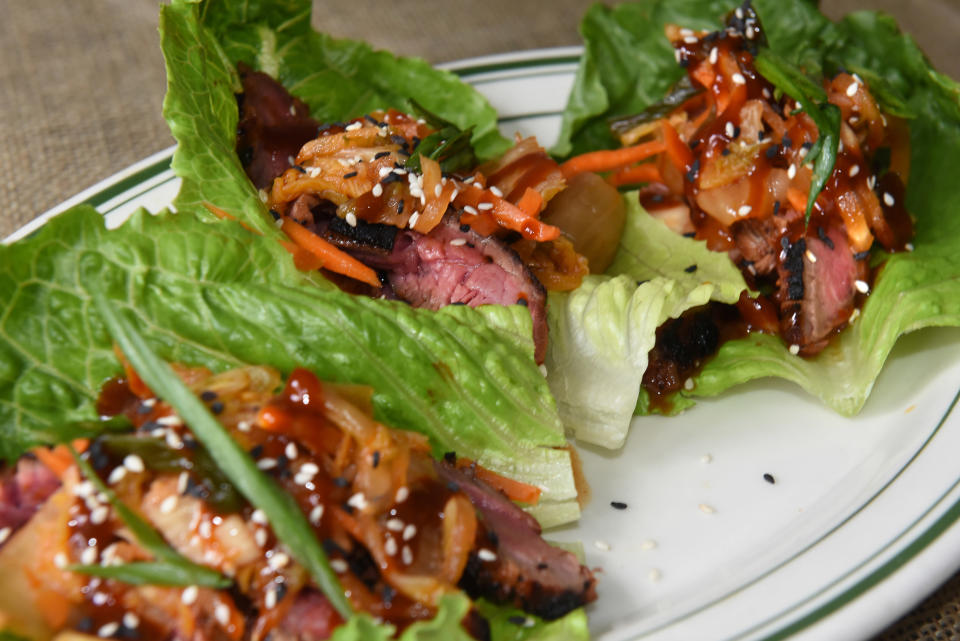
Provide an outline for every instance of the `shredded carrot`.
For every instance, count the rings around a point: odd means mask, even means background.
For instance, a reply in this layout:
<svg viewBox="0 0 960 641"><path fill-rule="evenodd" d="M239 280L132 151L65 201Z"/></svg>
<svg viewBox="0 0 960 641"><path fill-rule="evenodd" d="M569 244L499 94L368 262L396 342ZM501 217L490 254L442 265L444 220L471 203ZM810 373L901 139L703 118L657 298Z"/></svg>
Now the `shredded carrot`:
<svg viewBox="0 0 960 641"><path fill-rule="evenodd" d="M631 146L613 150L605 150L590 152L572 158L561 164L561 170L564 176L568 180L581 173L588 171L598 172L615 170L636 163L660 153L666 149L663 141L651 141Z"/></svg>
<svg viewBox="0 0 960 641"><path fill-rule="evenodd" d="M248 231L262 236L261 232L250 227L246 224L227 212L215 206L208 202L202 202L203 206L209 211L222 220L227 220L237 222Z"/></svg>
<svg viewBox="0 0 960 641"><path fill-rule="evenodd" d="M517 208L521 210L523 213L532 218L538 216L543 206L543 198L539 191L533 188L527 187L523 195L516 204Z"/></svg>
<svg viewBox="0 0 960 641"><path fill-rule="evenodd" d="M74 463L73 458L68 448L64 445L59 445L49 449L44 446L33 448L31 451L41 463L52 471L59 478L63 478L64 474ZM85 451L89 444L89 439L77 439L72 442L72 446L79 452Z"/></svg>
<svg viewBox="0 0 960 641"><path fill-rule="evenodd" d="M321 260L324 268L369 284L378 289L381 285L379 279L373 270L321 238L292 219L284 217L282 221L282 229L292 241Z"/></svg>
<svg viewBox="0 0 960 641"><path fill-rule="evenodd" d="M462 214L460 220L461 224L467 225L479 234L485 236L493 235L500 227L489 212L480 212L476 215L467 213Z"/></svg>
<svg viewBox="0 0 960 641"><path fill-rule="evenodd" d="M686 174L691 168L694 161L693 154L687 144L681 140L674 127L666 120L662 120L662 129L665 147L665 150L672 163L681 173Z"/></svg>
<svg viewBox="0 0 960 641"><path fill-rule="evenodd" d="M472 215L464 220L466 215L461 217L461 222L468 224L475 228L478 232L483 233L479 226L473 225L479 217L489 212L498 225L514 231L520 232L523 237L541 241L552 240L560 236L560 228L544 223L535 217L529 216L522 210L512 203L488 190L470 188L459 194L456 199L456 203L461 207L468 205L479 211L476 217ZM484 207L485 203L493 207Z"/></svg>
<svg viewBox="0 0 960 641"><path fill-rule="evenodd" d="M630 167L624 168L611 175L607 178L607 182L613 186L627 185L630 184L652 182L662 182L662 176L656 164L652 163L646 163Z"/></svg>
<svg viewBox="0 0 960 641"><path fill-rule="evenodd" d="M791 206L796 210L802 212L806 212L807 200L807 195L800 190L792 187L787 189L787 198Z"/></svg>
<svg viewBox="0 0 960 641"><path fill-rule="evenodd" d="M476 477L488 485L502 492L511 500L530 505L534 505L538 503L541 491L538 487L505 477L478 464L466 458L458 458L456 468L472 468Z"/></svg>
<svg viewBox="0 0 960 641"><path fill-rule="evenodd" d="M317 256L289 240L281 240L280 243L293 257L295 266L299 271L314 271L323 267L323 261Z"/></svg>

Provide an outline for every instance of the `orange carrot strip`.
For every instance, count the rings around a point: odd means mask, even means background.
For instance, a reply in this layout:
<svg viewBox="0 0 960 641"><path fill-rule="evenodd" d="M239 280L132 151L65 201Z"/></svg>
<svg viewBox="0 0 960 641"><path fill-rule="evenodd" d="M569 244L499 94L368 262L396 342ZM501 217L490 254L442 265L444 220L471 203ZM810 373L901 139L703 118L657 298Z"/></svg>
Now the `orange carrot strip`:
<svg viewBox="0 0 960 641"><path fill-rule="evenodd" d="M692 167L694 160L693 154L685 142L682 141L674 128L667 120L662 120L662 129L666 153L674 165L681 173L686 174Z"/></svg>
<svg viewBox="0 0 960 641"><path fill-rule="evenodd" d="M469 226L480 235L487 236L491 235L501 227L496 222L492 215L487 212L480 212L476 215L466 213L462 214L460 220L461 223Z"/></svg>
<svg viewBox="0 0 960 641"><path fill-rule="evenodd" d="M318 257L322 262L322 266L331 271L362 281L376 288L381 286L379 279L373 270L318 236L290 218L284 217L282 221L282 229L293 242Z"/></svg>
<svg viewBox="0 0 960 641"><path fill-rule="evenodd" d="M787 199L791 206L796 210L802 212L806 212L807 200L807 195L800 190L792 187L787 189Z"/></svg>
<svg viewBox="0 0 960 641"><path fill-rule="evenodd" d="M489 212L496 221L499 226L522 233L523 237L543 242L559 237L561 231L557 227L544 223L536 218L529 216L515 205L487 190L469 188L457 196L456 201L460 206L469 205L478 211L478 216ZM462 222L473 226L472 217L465 220L461 217Z"/></svg>
<svg viewBox="0 0 960 641"><path fill-rule="evenodd" d="M607 178L607 182L613 186L617 186L637 183L652 182L662 182L662 177L659 170L655 164L651 163L647 163L636 166L625 168L618 171Z"/></svg>
<svg viewBox="0 0 960 641"><path fill-rule="evenodd" d="M530 217L533 218L539 215L543 205L543 198L539 191L529 187L527 187L523 195L516 204L517 208Z"/></svg>
<svg viewBox="0 0 960 641"><path fill-rule="evenodd" d="M572 158L563 163L560 167L564 177L568 180L581 173L588 171L598 172L614 170L641 161L664 151L665 146L663 141L651 141L631 146L613 150L604 150L586 153Z"/></svg>
<svg viewBox="0 0 960 641"><path fill-rule="evenodd" d="M203 206L209 211L221 219L237 222L246 230L261 236L263 233L252 228L242 221L239 221L238 219L227 212L207 202L202 202Z"/></svg>
<svg viewBox="0 0 960 641"><path fill-rule="evenodd" d="M315 255L289 240L281 240L280 243L293 257L295 266L299 271L314 271L323 267L323 261Z"/></svg>
<svg viewBox="0 0 960 641"><path fill-rule="evenodd" d="M475 476L488 485L502 492L511 500L525 504L534 505L538 503L541 491L538 487L523 482L508 478L481 466L466 458L458 458L456 468L467 468L472 466Z"/></svg>
<svg viewBox="0 0 960 641"><path fill-rule="evenodd" d="M31 451L41 463L52 471L58 478L62 478L65 473L74 463L72 455L69 450L65 445L59 445L50 449L44 446L33 448ZM89 444L89 439L77 439L72 442L73 447L79 452L85 451Z"/></svg>

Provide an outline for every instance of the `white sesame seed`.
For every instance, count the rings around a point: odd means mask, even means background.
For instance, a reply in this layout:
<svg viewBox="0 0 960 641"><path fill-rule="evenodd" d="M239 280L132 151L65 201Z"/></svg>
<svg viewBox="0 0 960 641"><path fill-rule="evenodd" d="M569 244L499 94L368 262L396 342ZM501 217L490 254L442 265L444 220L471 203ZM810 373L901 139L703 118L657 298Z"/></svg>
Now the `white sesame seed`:
<svg viewBox="0 0 960 641"><path fill-rule="evenodd" d="M485 211L493 209L493 203L484 202L477 205L477 209L481 211Z"/></svg>
<svg viewBox="0 0 960 641"><path fill-rule="evenodd" d="M482 548L478 550L477 555L480 560L486 562L492 562L496 560L497 556L495 552L486 548Z"/></svg>
<svg viewBox="0 0 960 641"><path fill-rule="evenodd" d="M290 561L290 559L288 555L282 552L274 552L274 554L268 558L268 566L275 571L278 571L288 565Z"/></svg>
<svg viewBox="0 0 960 641"><path fill-rule="evenodd" d="M456 199L459 194L459 190L456 188L455 187L450 198L452 202L453 201Z"/></svg>
<svg viewBox="0 0 960 641"><path fill-rule="evenodd" d="M608 542L601 540L595 540L594 545L597 549L605 552L611 550L611 546Z"/></svg>
<svg viewBox="0 0 960 641"><path fill-rule="evenodd" d="M742 8L738 7L735 11L735 17L739 20L743 20L744 18L744 14Z"/></svg>
<svg viewBox="0 0 960 641"><path fill-rule="evenodd" d="M727 137L731 139L735 137L735 127L732 122L728 121L725 125L725 133Z"/></svg>
<svg viewBox="0 0 960 641"><path fill-rule="evenodd" d="M90 518L90 522L95 525L99 525L105 523L109 515L110 508L106 505L102 505L91 511Z"/></svg>
<svg viewBox="0 0 960 641"><path fill-rule="evenodd" d="M894 206L895 202L894 198L889 192L884 192L883 196L883 200L886 205L890 207Z"/></svg>
<svg viewBox="0 0 960 641"><path fill-rule="evenodd" d="M348 564L342 559L337 558L330 560L330 565L333 570L338 573L342 573L346 572L349 568Z"/></svg>
<svg viewBox="0 0 960 641"><path fill-rule="evenodd" d="M357 492L348 499L347 504L361 511L365 510L368 504L367 500L363 492Z"/></svg>
<svg viewBox="0 0 960 641"><path fill-rule="evenodd" d="M212 535L212 524L208 520L203 520L198 527L198 532L201 537L205 539L210 539Z"/></svg>
<svg viewBox="0 0 960 641"><path fill-rule="evenodd" d="M478 211L473 207L469 205L465 205L463 209L464 209L465 212L473 215L477 215Z"/></svg>
<svg viewBox="0 0 960 641"><path fill-rule="evenodd" d="M259 189L258 191L258 195L261 202L265 203L267 202L269 197L268 194L265 189Z"/></svg>
<svg viewBox="0 0 960 641"><path fill-rule="evenodd" d="M94 493L95 489L91 481L84 481L75 485L73 489L73 494L78 497L82 498L86 498L90 496Z"/></svg>
<svg viewBox="0 0 960 641"><path fill-rule="evenodd" d="M859 88L857 82L853 82L846 88L846 95L849 97L853 97L857 92Z"/></svg>
<svg viewBox="0 0 960 641"><path fill-rule="evenodd" d="M362 122L358 121L350 124L345 127L345 131L354 131L361 128L363 126Z"/></svg>
<svg viewBox="0 0 960 641"><path fill-rule="evenodd" d="M699 41L698 40L695 36L688 36L683 38L684 43L687 44L695 44Z"/></svg>
<svg viewBox="0 0 960 641"><path fill-rule="evenodd" d="M277 467L277 462L275 459L267 457L257 461L257 467L262 470L268 470Z"/></svg>
<svg viewBox="0 0 960 641"><path fill-rule="evenodd" d="M266 609L272 609L276 606L277 602L277 593L275 588L271 586L267 591L264 600L264 604Z"/></svg>
<svg viewBox="0 0 960 641"><path fill-rule="evenodd" d="M752 211L752 207L749 205L742 205L738 210L738 216L742 216L740 217L746 216Z"/></svg>
<svg viewBox="0 0 960 641"><path fill-rule="evenodd" d="M267 531L263 529L256 529L254 535L254 539L258 547L262 548L266 545L268 536Z"/></svg>
<svg viewBox="0 0 960 641"><path fill-rule="evenodd" d="M127 474L127 468L123 466L118 466L112 470L110 474L107 479L109 484L113 485L120 482Z"/></svg>
<svg viewBox="0 0 960 641"><path fill-rule="evenodd" d="M437 183L439 184L435 185L434 192L435 197L439 197L442 192L442 188L441 184Z"/></svg>
<svg viewBox="0 0 960 641"><path fill-rule="evenodd" d="M813 252L808 249L805 253L805 256L810 263L812 264L817 262L817 260L816 256Z"/></svg>
<svg viewBox="0 0 960 641"><path fill-rule="evenodd" d="M387 534L386 540L384 546L384 552L389 556L395 556L398 551L398 545L395 539L391 536Z"/></svg>
<svg viewBox="0 0 960 641"><path fill-rule="evenodd" d="M322 173L320 168L318 167L310 167L308 168L307 169L307 173L310 177L315 178L319 176Z"/></svg>
<svg viewBox="0 0 960 641"><path fill-rule="evenodd" d="M679 49L674 49L674 54L675 60L677 64L680 64L681 60L681 53Z"/></svg>
<svg viewBox="0 0 960 641"><path fill-rule="evenodd" d="M745 85L746 81L745 77L740 73L735 73L730 77L734 84L739 85Z"/></svg>
<svg viewBox="0 0 960 641"><path fill-rule="evenodd" d="M416 227L415 226L420 216L419 212L414 212L410 217L410 218L408 223L410 228Z"/></svg>
<svg viewBox="0 0 960 641"><path fill-rule="evenodd" d="M404 175L408 174L406 169L398 168L393 168L393 173L399 175Z"/></svg>
<svg viewBox="0 0 960 641"><path fill-rule="evenodd" d="M461 246L465 245L467 241L466 240L465 238L456 238L452 240L448 243L452 246Z"/></svg>
<svg viewBox="0 0 960 641"><path fill-rule="evenodd" d="M156 438L161 439L165 438L167 432L166 428L160 427L149 432L150 436Z"/></svg>
<svg viewBox="0 0 960 641"><path fill-rule="evenodd" d="M242 432L249 432L251 429L251 423L248 421L239 421L237 424L237 429Z"/></svg>
<svg viewBox="0 0 960 641"><path fill-rule="evenodd" d="M301 474L313 477L320 471L318 465L311 462L307 462L299 467L298 473Z"/></svg>
<svg viewBox="0 0 960 641"><path fill-rule="evenodd" d="M876 182L876 177L872 175L867 178L867 185L870 190L873 190L875 186Z"/></svg>
<svg viewBox="0 0 960 641"><path fill-rule="evenodd" d="M848 322L852 324L860 315L860 310L859 308L855 308L851 314L850 319L849 317Z"/></svg>
<svg viewBox="0 0 960 641"><path fill-rule="evenodd" d="M405 486L401 486L397 491L395 497L395 503L403 503L409 496L409 489Z"/></svg>
<svg viewBox="0 0 960 641"><path fill-rule="evenodd" d="M800 347L798 344L793 344L789 346L789 351L792 355L796 355L799 353Z"/></svg>
<svg viewBox="0 0 960 641"><path fill-rule="evenodd" d="M262 525L268 525L268 520L265 514L260 508L254 510L251 514L250 520L254 523Z"/></svg>
<svg viewBox="0 0 960 641"><path fill-rule="evenodd" d="M424 206L426 205L426 195L421 192L419 197L420 199L421 205Z"/></svg>
<svg viewBox="0 0 960 641"><path fill-rule="evenodd" d="M694 388L694 383L693 379L688 377L685 381L684 384L684 389L688 391L693 390Z"/></svg>
<svg viewBox="0 0 960 641"><path fill-rule="evenodd" d="M914 251L914 245L911 243L906 243L905 246L906 251L910 252Z"/></svg>
<svg viewBox="0 0 960 641"><path fill-rule="evenodd" d="M417 527L413 524L408 524L403 531L402 537L403 541L409 541L415 537L417 532Z"/></svg>
<svg viewBox="0 0 960 641"><path fill-rule="evenodd" d="M2 545L10 536L12 532L12 527L8 526L0 529L0 545Z"/></svg>
<svg viewBox="0 0 960 641"><path fill-rule="evenodd" d="M649 539L640 542L640 549L645 551L654 550L657 546L656 541Z"/></svg>
<svg viewBox="0 0 960 641"><path fill-rule="evenodd" d="M494 186L490 186L489 191L499 198L502 198L504 194L503 193L498 187Z"/></svg>
<svg viewBox="0 0 960 641"><path fill-rule="evenodd" d="M650 582L654 583L658 583L662 578L662 574L660 570L656 568L651 568L648 573L648 578Z"/></svg>
<svg viewBox="0 0 960 641"><path fill-rule="evenodd" d="M173 512L176 508L178 501L177 495L171 495L162 501L159 507L160 512L163 514L169 514Z"/></svg>
<svg viewBox="0 0 960 641"><path fill-rule="evenodd" d="M141 401L141 405L145 407L150 408L154 407L158 399L154 398L148 398Z"/></svg>
<svg viewBox="0 0 960 641"><path fill-rule="evenodd" d="M82 565L92 565L97 562L98 554L98 549L96 545L83 549L80 559Z"/></svg>
<svg viewBox="0 0 960 641"><path fill-rule="evenodd" d="M462 181L463 183L468 185L473 183L475 180L475 176L470 176Z"/></svg>
<svg viewBox="0 0 960 641"><path fill-rule="evenodd" d="M183 449L184 445L183 441L179 435L175 431L169 430L165 436L165 440L168 446L172 449Z"/></svg>
<svg viewBox="0 0 960 641"><path fill-rule="evenodd" d="M798 154L801 160L805 158L808 153L808 149L805 147L801 147L798 152Z"/></svg>
<svg viewBox="0 0 960 641"><path fill-rule="evenodd" d="M393 170L393 168L389 166L384 166L379 170L378 174L380 178L383 178L390 174Z"/></svg>
<svg viewBox="0 0 960 641"><path fill-rule="evenodd" d="M702 503L698 505L700 511L706 514L713 514L716 510L712 506Z"/></svg>
<svg viewBox="0 0 960 641"><path fill-rule="evenodd" d="M869 291L869 284L862 280L856 280L854 284L856 289L861 293L866 295Z"/></svg>
<svg viewBox="0 0 960 641"><path fill-rule="evenodd" d="M185 472L181 472L178 478L177 490L180 495L184 494L188 488L189 482L189 473L184 471Z"/></svg>
<svg viewBox="0 0 960 641"><path fill-rule="evenodd" d="M406 565L412 564L413 560L413 556L412 551L410 547L405 545L402 549L401 556L402 561Z"/></svg>
<svg viewBox="0 0 960 641"><path fill-rule="evenodd" d="M217 603L214 610L214 615L217 622L222 626L227 626L230 622L230 609L225 603Z"/></svg>
<svg viewBox="0 0 960 641"><path fill-rule="evenodd" d="M792 163L789 167L787 173L788 179L794 179L797 173L797 169L796 165Z"/></svg>
<svg viewBox="0 0 960 641"><path fill-rule="evenodd" d="M348 212L345 216L345 220L349 226L353 227L357 227L357 220L356 215L352 212ZM293 445L292 443L289 445Z"/></svg>
<svg viewBox="0 0 960 641"><path fill-rule="evenodd" d="M716 64L718 60L718 51L717 47L713 47L710 52L708 60L710 64Z"/></svg>
<svg viewBox="0 0 960 641"><path fill-rule="evenodd" d="M55 554L53 561L56 568L62 569L66 568L69 563L67 556L63 552Z"/></svg>
<svg viewBox="0 0 960 641"><path fill-rule="evenodd" d="M679 31L679 35L682 37L688 37L694 35L694 33L691 29L687 28L681 28Z"/></svg>
<svg viewBox="0 0 960 641"><path fill-rule="evenodd" d="M385 524L386 528L390 531L396 532L400 532L404 529L405 525L403 521L398 518L392 518L387 520Z"/></svg>
<svg viewBox="0 0 960 641"><path fill-rule="evenodd" d="M198 590L197 586L189 586L182 591L181 598L181 602L185 605L191 605L196 602L198 595Z"/></svg>
<svg viewBox="0 0 960 641"><path fill-rule="evenodd" d="M851 177L854 177L858 175L860 171L860 169L859 165L852 165L849 170L847 174Z"/></svg>
<svg viewBox="0 0 960 641"><path fill-rule="evenodd" d="M120 626L117 622L110 622L100 627L97 633L99 637L104 638L108 638L113 636L118 630Z"/></svg>
<svg viewBox="0 0 960 641"><path fill-rule="evenodd" d="M371 192L374 197L380 197L383 193L383 189L382 184L378 183L372 188Z"/></svg>
<svg viewBox="0 0 960 641"><path fill-rule="evenodd" d="M125 628L132 630L138 628L140 623L140 619L135 613L131 612L127 612L123 617L122 621Z"/></svg>
<svg viewBox="0 0 960 641"><path fill-rule="evenodd" d="M95 606L102 606L108 602L109 598L107 594L99 591L96 591L92 596L91 600Z"/></svg>
<svg viewBox="0 0 960 641"><path fill-rule="evenodd" d="M103 550L101 557L101 565L110 565L119 560L116 557L118 549L118 543L113 543Z"/></svg>

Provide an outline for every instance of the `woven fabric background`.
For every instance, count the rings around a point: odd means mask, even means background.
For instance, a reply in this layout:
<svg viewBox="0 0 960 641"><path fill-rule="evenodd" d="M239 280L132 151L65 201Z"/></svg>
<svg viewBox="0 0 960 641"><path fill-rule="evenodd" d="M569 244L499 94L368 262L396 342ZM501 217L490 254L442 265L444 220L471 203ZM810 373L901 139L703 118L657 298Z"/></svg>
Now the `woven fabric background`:
<svg viewBox="0 0 960 641"><path fill-rule="evenodd" d="M0 0L0 235L0 239L58 202L173 143L160 112L166 82L156 29L158 5L156 0ZM414 0L388 4L380 0L356 0L337 4L315 1L314 25L336 36L366 39L377 47L438 62L516 50L579 44L576 24L589 3L584 0L487 0L483 2ZM880 8L895 15L905 30L915 35L937 68L960 79L960 0L823 0L824 10L834 18L857 8ZM907 615L876 637L874 641L960 640L960 573Z"/></svg>

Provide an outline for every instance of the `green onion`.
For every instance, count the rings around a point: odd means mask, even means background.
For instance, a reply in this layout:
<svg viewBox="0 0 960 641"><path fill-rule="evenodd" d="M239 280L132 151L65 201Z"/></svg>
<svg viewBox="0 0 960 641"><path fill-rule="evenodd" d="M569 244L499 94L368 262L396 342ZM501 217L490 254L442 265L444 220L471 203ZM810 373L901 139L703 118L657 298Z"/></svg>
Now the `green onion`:
<svg viewBox="0 0 960 641"><path fill-rule="evenodd" d="M214 581L184 565L167 562L133 562L122 564L105 566L99 565L71 565L66 568L70 571L81 574L120 581L132 585L150 585L170 587L183 587L196 586L223 589L232 585L229 580L213 572L218 580Z"/></svg>
<svg viewBox="0 0 960 641"><path fill-rule="evenodd" d="M415 112L425 120L436 131L419 142L404 165L409 171L422 172L420 157L425 156L437 161L443 172L452 172L462 169L472 168L476 163L475 153L470 141L474 127L462 130L454 124L434 114L415 101L411 99Z"/></svg>
<svg viewBox="0 0 960 641"><path fill-rule="evenodd" d="M94 302L115 341L138 374L151 389L173 407L241 494L253 505L262 510L267 517L276 536L308 571L318 586L338 612L345 618L349 618L352 609L311 526L293 499L260 470L249 456L218 422L199 399L187 388L166 363L156 356L128 320L123 317L100 292L94 291Z"/></svg>
<svg viewBox="0 0 960 641"><path fill-rule="evenodd" d="M119 499L113 491L100 478L89 463L80 456L69 443L67 446L83 475L94 484L98 491L106 495L109 501L121 519L134 535L141 546L154 556L156 563L144 564L153 566L153 575L161 575L168 578L162 585L188 586L193 585L217 588L225 588L230 586L232 582L213 569L192 562L171 548L151 525ZM104 566L80 566L71 566L72 570L80 573L101 576L100 572L109 569ZM165 573L161 573L161 567L167 567Z"/></svg>
<svg viewBox="0 0 960 641"><path fill-rule="evenodd" d="M764 49L755 57L755 64L758 71L777 88L797 101L818 127L819 137L807 154L806 160L814 162L813 174L805 215L808 222L815 201L833 172L839 149L841 113L838 107L827 102L827 96L824 90L810 79L799 69L769 49Z"/></svg>

